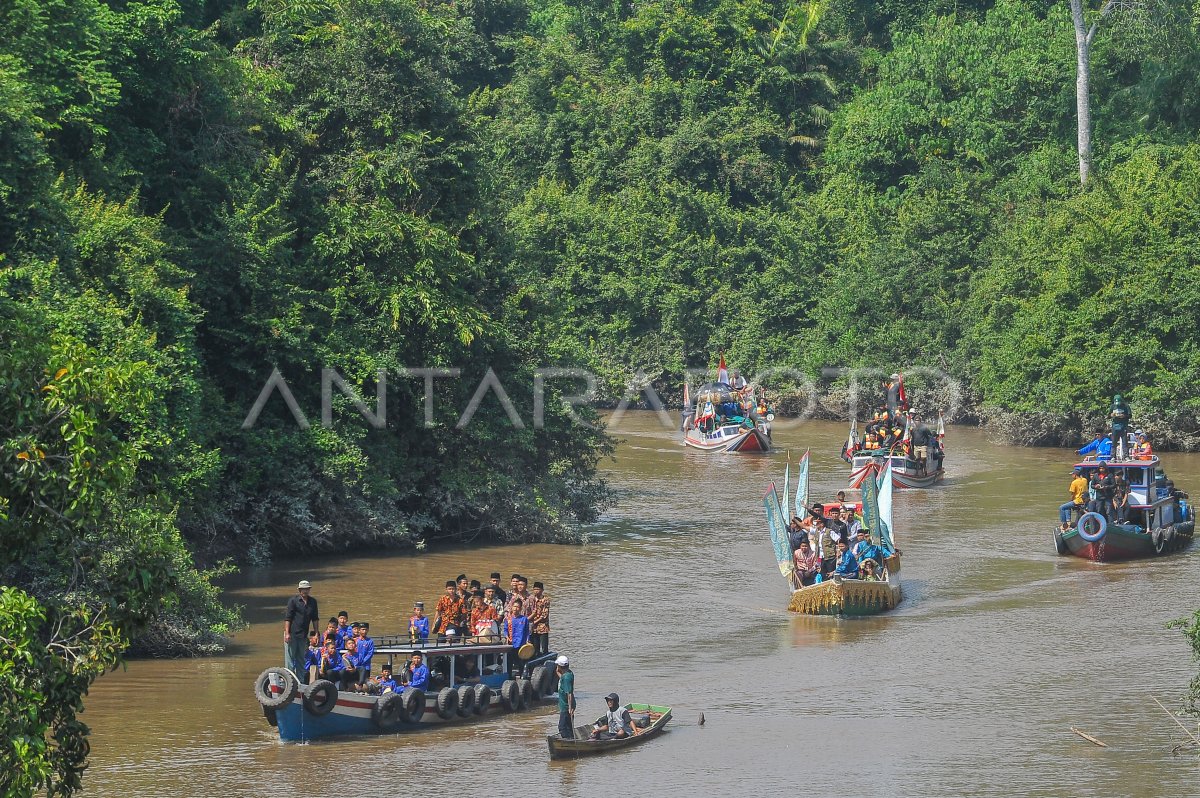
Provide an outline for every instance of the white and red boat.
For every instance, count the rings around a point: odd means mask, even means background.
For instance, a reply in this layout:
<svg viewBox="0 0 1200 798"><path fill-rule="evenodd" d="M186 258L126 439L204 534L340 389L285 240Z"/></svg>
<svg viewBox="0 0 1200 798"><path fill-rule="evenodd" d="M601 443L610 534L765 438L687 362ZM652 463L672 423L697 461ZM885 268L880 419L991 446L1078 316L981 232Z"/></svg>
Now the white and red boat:
<svg viewBox="0 0 1200 798"><path fill-rule="evenodd" d="M704 384L698 389L695 406L691 404L688 386L684 387L683 431L685 445L707 452L769 452L771 448L771 425L774 415L752 387L747 386L739 390L724 382Z"/></svg>
<svg viewBox="0 0 1200 798"><path fill-rule="evenodd" d="M902 454L889 454L878 450L875 454L865 452L857 454L852 458L852 469L850 477L850 487L859 488L868 474L877 479L890 462L893 486L901 488L929 488L944 477L944 469L937 467L931 457L924 463Z"/></svg>

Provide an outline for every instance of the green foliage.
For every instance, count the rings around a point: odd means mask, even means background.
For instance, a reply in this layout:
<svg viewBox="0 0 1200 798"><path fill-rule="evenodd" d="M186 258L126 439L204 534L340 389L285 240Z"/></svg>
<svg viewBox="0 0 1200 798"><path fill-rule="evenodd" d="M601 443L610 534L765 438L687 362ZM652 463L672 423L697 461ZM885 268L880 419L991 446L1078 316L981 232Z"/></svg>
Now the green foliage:
<svg viewBox="0 0 1200 798"><path fill-rule="evenodd" d="M1196 610L1191 616L1178 619L1168 624L1168 628L1178 628L1186 638L1192 650L1194 660L1200 665L1200 610ZM1200 672L1189 683L1189 690L1184 700L1184 710L1193 715L1200 715Z"/></svg>

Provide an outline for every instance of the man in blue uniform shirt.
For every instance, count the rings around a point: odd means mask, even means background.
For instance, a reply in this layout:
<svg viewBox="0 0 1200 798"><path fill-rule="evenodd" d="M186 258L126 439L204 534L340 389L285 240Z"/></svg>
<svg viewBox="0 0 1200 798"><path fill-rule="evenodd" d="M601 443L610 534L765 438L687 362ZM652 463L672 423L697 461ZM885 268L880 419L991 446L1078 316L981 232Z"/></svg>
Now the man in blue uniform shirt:
<svg viewBox="0 0 1200 798"><path fill-rule="evenodd" d="M424 603L419 601L414 603L414 611L413 615L410 619L410 640L414 643L425 643L428 639L430 631L430 619L424 615Z"/></svg>
<svg viewBox="0 0 1200 798"><path fill-rule="evenodd" d="M837 565L833 572L835 576L839 576L843 578L851 578L855 579L859 576L858 561L849 550L847 542L844 539L837 542L838 560Z"/></svg>

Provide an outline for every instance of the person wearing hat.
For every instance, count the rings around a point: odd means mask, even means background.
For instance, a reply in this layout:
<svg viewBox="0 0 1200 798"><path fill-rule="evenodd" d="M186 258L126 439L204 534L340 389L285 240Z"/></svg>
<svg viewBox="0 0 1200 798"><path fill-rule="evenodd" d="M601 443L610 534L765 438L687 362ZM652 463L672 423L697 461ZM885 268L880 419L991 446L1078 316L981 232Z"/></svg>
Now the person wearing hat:
<svg viewBox="0 0 1200 798"><path fill-rule="evenodd" d="M311 596L311 585L308 580L302 580L298 583L297 594L291 597L286 606L283 620L284 630L285 666L295 674L302 684L308 684L308 672L304 665L310 626L312 631L319 631L319 613L317 600Z"/></svg>
<svg viewBox="0 0 1200 798"><path fill-rule="evenodd" d="M375 651L374 641L369 637L369 622L356 623L357 631L356 639L357 656L356 665L357 669L356 682L359 690L366 690L371 677L373 655Z"/></svg>
<svg viewBox="0 0 1200 798"><path fill-rule="evenodd" d="M500 572L493 572L490 574L489 583L493 587L495 597L499 598L502 605L507 598L507 593L501 586L501 576Z"/></svg>
<svg viewBox="0 0 1200 798"><path fill-rule="evenodd" d="M543 582L535 581L533 585L532 592L527 602L527 615L530 626L530 642L534 644L535 656L549 654L549 639L550 627L549 623L550 603L550 598L545 595Z"/></svg>
<svg viewBox="0 0 1200 798"><path fill-rule="evenodd" d="M558 678L557 688L559 715L559 734L564 739L574 739L574 725L573 720L576 707L574 692L574 674L570 667L569 657L560 654L555 661L555 671Z"/></svg>
<svg viewBox="0 0 1200 798"><path fill-rule="evenodd" d="M445 585L445 591L443 596L439 597L435 610L433 625L433 631L435 635L444 635L458 624L460 616L464 614L461 600L458 594L455 580L446 580Z"/></svg>
<svg viewBox="0 0 1200 798"><path fill-rule="evenodd" d="M1111 459L1112 453L1112 442L1102 431L1095 434L1094 440L1077 451L1077 454L1082 456L1093 455L1097 461Z"/></svg>
<svg viewBox="0 0 1200 798"><path fill-rule="evenodd" d="M424 603L417 600L414 604L414 611L409 623L410 640L414 643L419 642L423 644L427 642L430 631L430 620L424 613Z"/></svg>
<svg viewBox="0 0 1200 798"><path fill-rule="evenodd" d="M529 643L529 620L524 610L522 597L510 595L509 613L504 622L503 628L504 636L511 646L510 667L518 674L522 669L524 660L530 659L532 656L522 656L522 647Z"/></svg>
<svg viewBox="0 0 1200 798"><path fill-rule="evenodd" d="M346 641L355 635L349 621L349 614L347 610L340 610L337 616L337 647L339 651L345 648Z"/></svg>
<svg viewBox="0 0 1200 798"><path fill-rule="evenodd" d="M1153 458L1153 453L1149 438L1141 429L1134 433L1135 442L1131 453L1134 460L1149 460Z"/></svg>
<svg viewBox="0 0 1200 798"><path fill-rule="evenodd" d="M595 725L591 734L592 739L608 738L608 739L629 737L637 734L637 730L633 723L629 710L625 707L620 705L619 696L615 693L610 693L605 698L607 709L606 715Z"/></svg>
<svg viewBox="0 0 1200 798"><path fill-rule="evenodd" d="M1112 440L1119 456L1125 454L1125 435L1127 427L1131 420L1131 411L1121 394L1114 394L1110 414L1112 430Z"/></svg>
<svg viewBox="0 0 1200 798"><path fill-rule="evenodd" d="M1075 467L1073 471L1074 476L1068 490L1071 499L1059 507L1061 531L1067 531L1073 521L1072 512L1076 513L1076 518L1081 517L1085 510L1088 491L1088 481L1080 467Z"/></svg>

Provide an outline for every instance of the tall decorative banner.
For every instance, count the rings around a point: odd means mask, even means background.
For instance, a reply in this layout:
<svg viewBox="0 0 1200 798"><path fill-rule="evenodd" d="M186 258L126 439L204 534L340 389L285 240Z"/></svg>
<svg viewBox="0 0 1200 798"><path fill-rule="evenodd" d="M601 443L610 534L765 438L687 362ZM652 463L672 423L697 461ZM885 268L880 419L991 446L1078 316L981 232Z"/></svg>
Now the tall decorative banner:
<svg viewBox="0 0 1200 798"><path fill-rule="evenodd" d="M794 502L794 514L801 519L807 518L809 502L809 457L810 453L807 449L798 463L797 474L797 481Z"/></svg>
<svg viewBox="0 0 1200 798"><path fill-rule="evenodd" d="M788 454L788 461L785 467L785 474L784 478L781 505L785 515L785 522L787 509L791 506L789 500L790 470L790 451Z"/></svg>
<svg viewBox="0 0 1200 798"><path fill-rule="evenodd" d="M895 550L892 506L893 498L893 484L890 457L886 466L881 472L877 486L877 500L879 524L879 539L877 543L889 553Z"/></svg>
<svg viewBox="0 0 1200 798"><path fill-rule="evenodd" d="M860 485L863 522L863 526L869 531L872 542L879 544L879 517L878 494L878 483L869 470L867 474Z"/></svg>
<svg viewBox="0 0 1200 798"><path fill-rule="evenodd" d="M789 587L792 583L792 575L794 568L789 535L775 485L772 482L763 497L763 501L773 546L780 572L788 581Z"/></svg>

